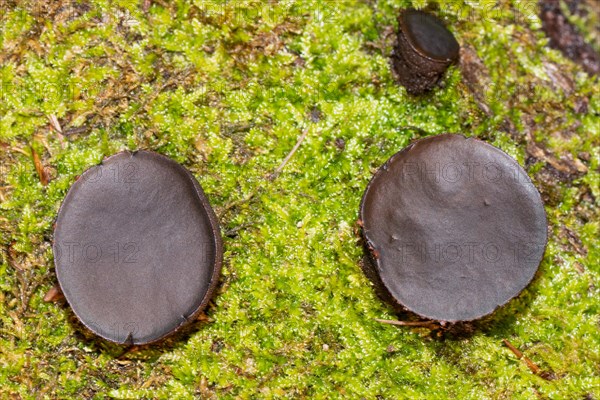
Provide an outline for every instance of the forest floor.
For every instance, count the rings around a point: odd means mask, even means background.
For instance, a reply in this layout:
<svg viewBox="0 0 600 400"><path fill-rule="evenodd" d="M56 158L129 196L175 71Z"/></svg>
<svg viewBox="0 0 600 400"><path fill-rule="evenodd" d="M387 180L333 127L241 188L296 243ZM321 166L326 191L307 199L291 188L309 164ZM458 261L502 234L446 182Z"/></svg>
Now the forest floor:
<svg viewBox="0 0 600 400"><path fill-rule="evenodd" d="M297 398L600 399L600 90L593 57L598 53L600 14L596 1L543 2L556 6L546 17L537 2L500 0L491 2L374 0L356 1L206 1L124 0L52 1L0 0L0 20L0 398ZM549 242L538 275L522 295L463 334L381 324L375 320L399 318L377 296L361 269L362 250L356 233L359 202L372 173L393 154L420 137L450 132L479 137L506 151L525 168L542 195L548 216ZM149 148L175 159L193 172L209 197L221 222L225 248L223 273L217 295L203 317L188 330L157 345L127 348L100 340L80 326L67 303L43 301L56 282L52 251L53 221L66 192L79 174L118 150ZM445 21L462 46L460 65L451 66L441 86L421 97L410 96L396 82L389 61L400 8L426 8ZM299 147L282 169L278 167L298 142Z"/></svg>

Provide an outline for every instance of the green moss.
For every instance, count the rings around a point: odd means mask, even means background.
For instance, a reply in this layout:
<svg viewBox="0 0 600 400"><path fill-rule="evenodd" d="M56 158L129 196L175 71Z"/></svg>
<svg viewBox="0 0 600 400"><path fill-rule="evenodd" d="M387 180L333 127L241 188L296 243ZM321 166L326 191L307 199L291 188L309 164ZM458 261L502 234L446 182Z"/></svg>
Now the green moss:
<svg viewBox="0 0 600 400"><path fill-rule="evenodd" d="M4 10L0 22L4 62L0 68L0 179L1 241L4 248L0 270L0 396L71 398L309 397L314 398L576 398L600 396L598 310L600 265L598 216L600 144L600 95L597 82L557 52L547 48L534 2L443 2L435 12L447 20L461 43L474 48L490 76L483 96L491 112L482 112L456 66L450 69L442 87L421 98L410 97L395 83L387 57L399 7L426 7L427 1L326 2L290 1L265 4L257 1L209 2L200 1L168 3L152 2L146 12L138 1L76 3L61 11L42 5ZM399 329L373 321L395 316L377 297L360 269L362 252L354 232L360 197L375 168L422 134L432 134L455 132L487 139L524 164L545 198L551 234L547 252L537 278L527 290L468 337L440 340L423 330ZM222 288L208 312L209 322L200 324L185 337L119 357L123 349L98 341L77 326L69 307L42 302L44 294L55 282L51 249L52 223L61 202L76 176L106 156L123 149L150 148L172 157L194 171L215 206L225 233L225 263ZM558 160L565 154L583 158L587 171L565 179L554 173L545 160L531 160L526 147L534 139ZM543 370L555 373L555 381L536 376L501 343L507 338ZM308 136L281 174L272 182L267 179L306 130ZM42 187L30 153L33 145L52 180ZM49 122L54 117L59 119L64 136L59 135ZM577 25L593 24L593 19L578 18ZM586 112L577 111L581 100L588 102Z"/></svg>

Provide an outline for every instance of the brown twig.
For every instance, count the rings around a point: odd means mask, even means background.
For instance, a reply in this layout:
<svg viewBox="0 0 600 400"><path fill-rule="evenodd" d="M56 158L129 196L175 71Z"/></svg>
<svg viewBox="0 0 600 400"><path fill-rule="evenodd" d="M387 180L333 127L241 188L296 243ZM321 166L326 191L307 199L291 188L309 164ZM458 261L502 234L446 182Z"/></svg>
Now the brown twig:
<svg viewBox="0 0 600 400"><path fill-rule="evenodd" d="M40 181L43 186L47 186L48 184L48 175L42 164L41 160L39 156L33 147L31 147L32 156L35 168L39 176Z"/></svg>
<svg viewBox="0 0 600 400"><path fill-rule="evenodd" d="M285 166L306 138L309 132L307 128L298 139L294 146L273 173L267 175L265 179L272 182L279 176ZM253 191L243 198L232 202L228 204L223 208L222 213L226 212L235 207L239 205L247 202L251 200L259 191L263 189L263 186L257 186Z"/></svg>
<svg viewBox="0 0 600 400"><path fill-rule="evenodd" d="M294 154L298 149L302 143L306 138L308 134L308 129L305 129L301 136L298 139L295 145L281 163L276 169L268 178L268 180L273 181L282 171L285 166L289 161Z"/></svg>
<svg viewBox="0 0 600 400"><path fill-rule="evenodd" d="M522 359L533 373L537 375L540 375L540 368L528 358L518 349L513 345L506 339L503 339L503 343L513 352L518 359Z"/></svg>
<svg viewBox="0 0 600 400"><path fill-rule="evenodd" d="M56 115L52 114L51 114L47 116L47 117L53 129L60 135L62 135L63 131L61 126Z"/></svg>
<svg viewBox="0 0 600 400"><path fill-rule="evenodd" d="M376 319L374 320L380 323L399 326L403 326L422 327L430 329L435 329L440 328L440 325L435 322L431 321L406 321L392 320Z"/></svg>
<svg viewBox="0 0 600 400"><path fill-rule="evenodd" d="M249 201L254 197L261 188L262 187L258 187L258 188L253 190L253 191L243 198L229 203L225 206L220 214L223 214L233 208L239 205Z"/></svg>

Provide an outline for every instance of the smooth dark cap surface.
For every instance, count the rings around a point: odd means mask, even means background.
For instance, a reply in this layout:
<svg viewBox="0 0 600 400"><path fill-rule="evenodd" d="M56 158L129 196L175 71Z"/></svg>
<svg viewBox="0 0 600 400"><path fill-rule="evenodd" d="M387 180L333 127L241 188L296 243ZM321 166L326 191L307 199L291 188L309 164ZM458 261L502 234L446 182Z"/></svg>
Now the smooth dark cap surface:
<svg viewBox="0 0 600 400"><path fill-rule="evenodd" d="M452 322L473 320L487 315L519 294L531 281L542 259L547 239L546 217L540 195L518 163L504 152L482 141L457 135L441 135L420 140L393 156L379 169L366 189L360 208L364 239L369 250L369 259L378 278L375 282L396 305L429 319Z"/></svg>
<svg viewBox="0 0 600 400"><path fill-rule="evenodd" d="M217 220L200 186L188 170L168 158L153 152L140 151L135 153L121 152L104 160L102 164L88 169L71 187L61 207L56 221L54 251L58 280L68 302L83 324L100 336L117 343L140 344L154 342L173 332L186 323L206 306L217 284L221 268L222 244Z"/></svg>
<svg viewBox="0 0 600 400"><path fill-rule="evenodd" d="M402 30L413 48L420 53L432 59L442 61L451 61L457 59L459 54L459 45L452 33L447 29L439 19L432 15L416 10L408 10L403 12L400 21Z"/></svg>

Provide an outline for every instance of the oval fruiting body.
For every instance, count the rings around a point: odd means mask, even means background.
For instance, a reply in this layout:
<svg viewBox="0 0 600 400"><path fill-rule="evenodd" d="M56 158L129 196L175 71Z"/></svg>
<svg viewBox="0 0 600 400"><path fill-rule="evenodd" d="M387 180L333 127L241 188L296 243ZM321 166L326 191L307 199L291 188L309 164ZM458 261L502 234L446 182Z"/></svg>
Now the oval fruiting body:
<svg viewBox="0 0 600 400"><path fill-rule="evenodd" d="M174 332L197 316L205 307L213 294L219 279L222 260L222 242L217 218L199 184L189 171L171 159L150 151L129 152L125 151L105 159L102 163L87 170L71 187L58 213L53 244L57 277L62 290L73 311L85 326L101 337L118 343L143 344L154 342Z"/></svg>

